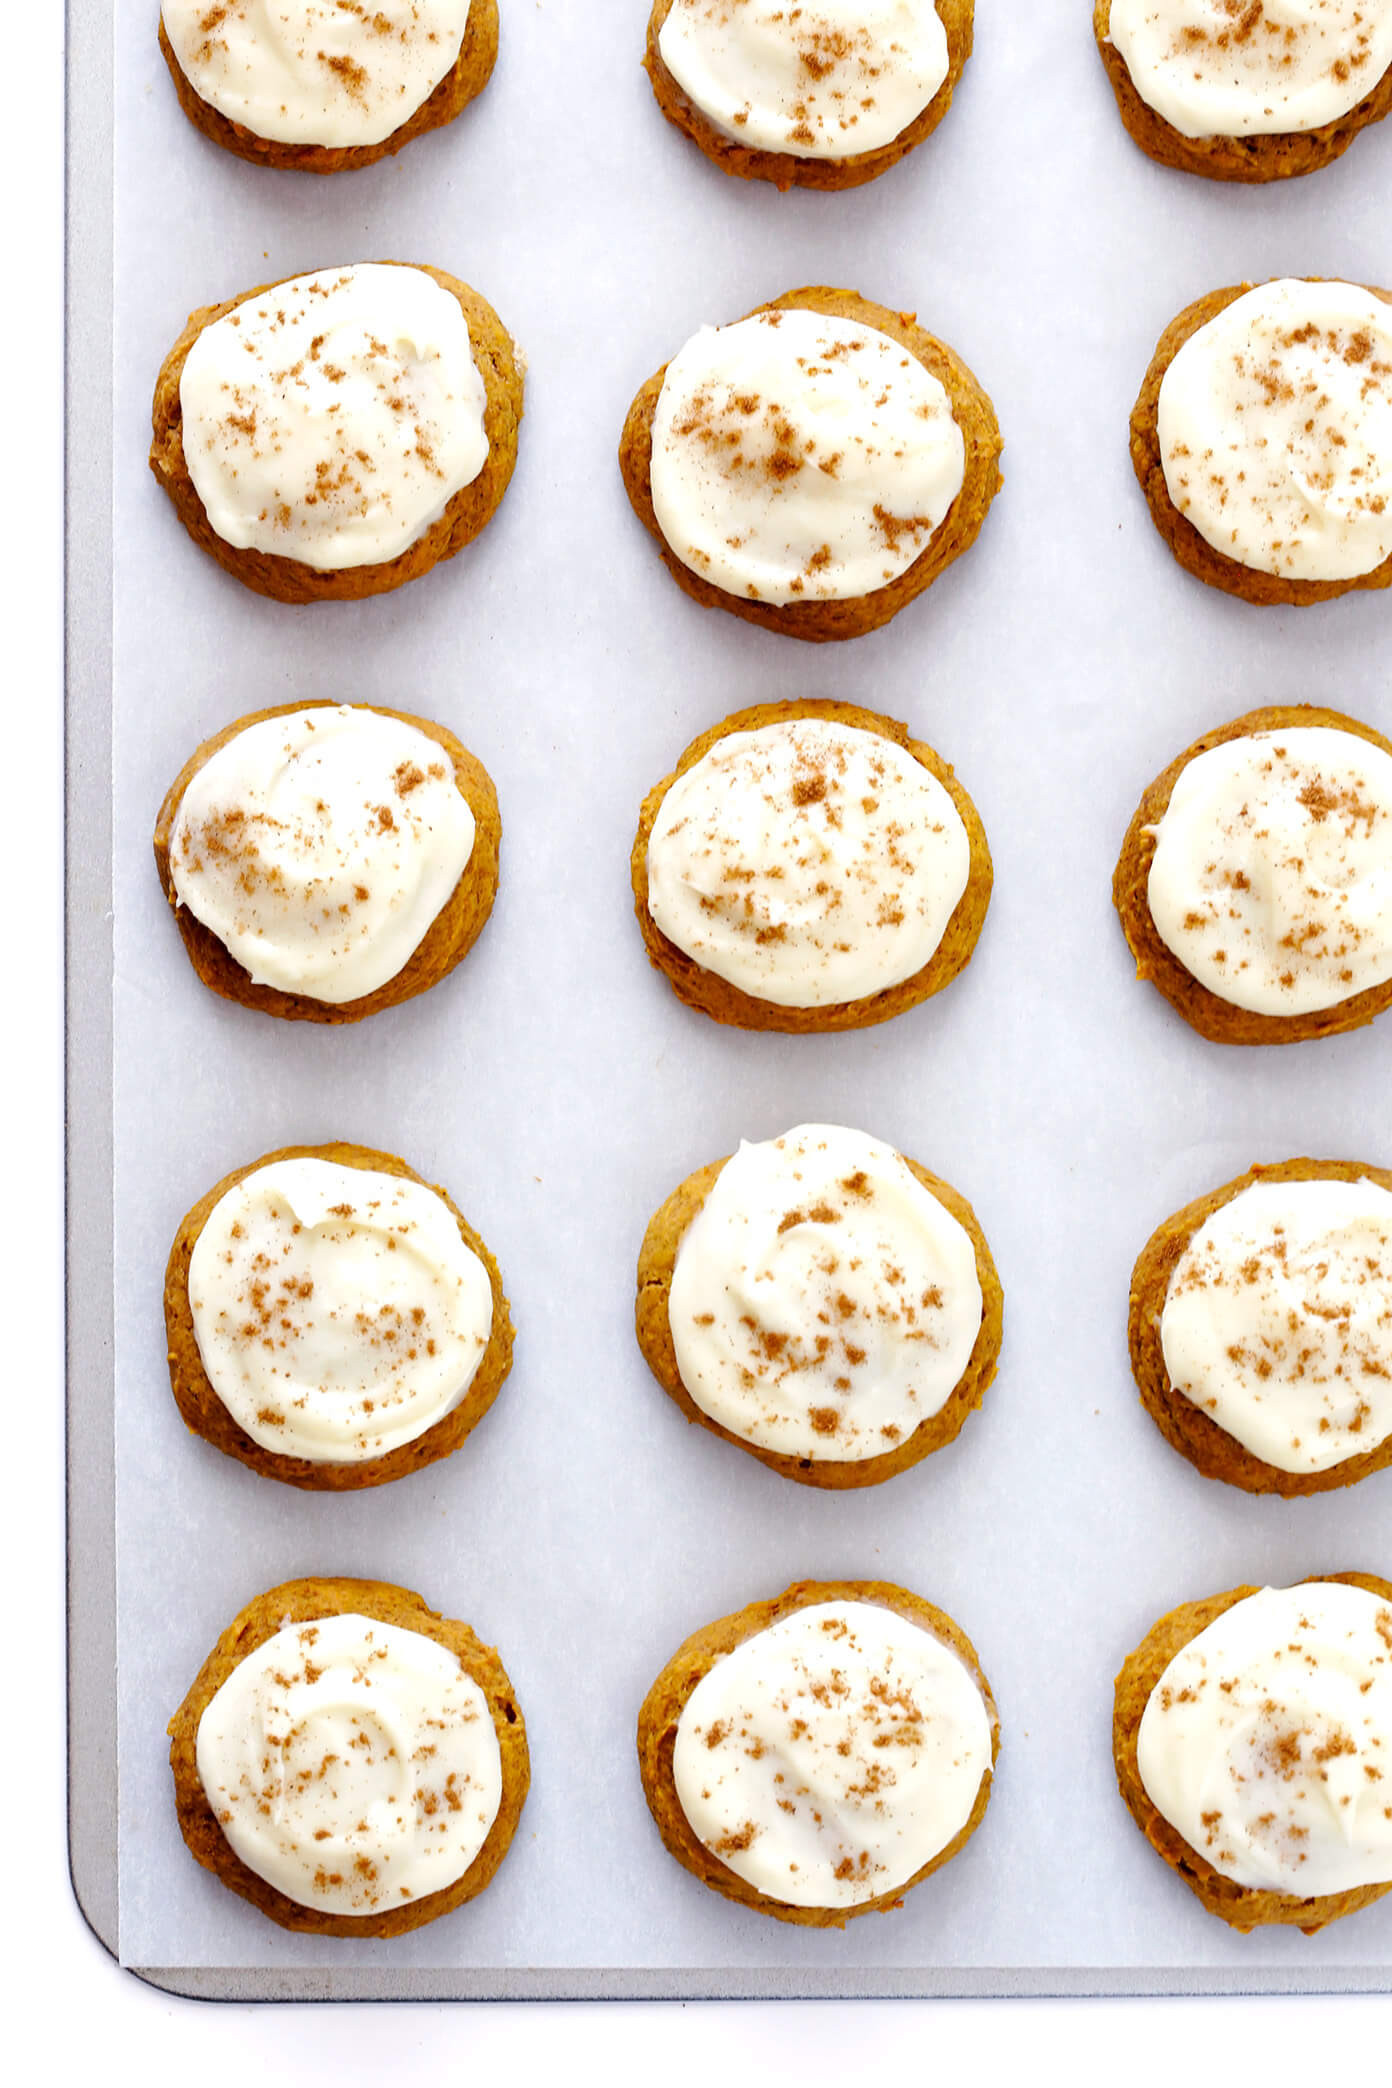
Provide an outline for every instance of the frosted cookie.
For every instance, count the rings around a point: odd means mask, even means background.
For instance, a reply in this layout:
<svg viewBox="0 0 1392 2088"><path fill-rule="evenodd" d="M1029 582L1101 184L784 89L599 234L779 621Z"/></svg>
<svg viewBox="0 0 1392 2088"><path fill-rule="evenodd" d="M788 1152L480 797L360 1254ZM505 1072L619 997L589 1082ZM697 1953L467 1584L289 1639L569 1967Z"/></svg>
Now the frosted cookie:
<svg viewBox="0 0 1392 2088"><path fill-rule="evenodd" d="M917 1595L883 1582L800 1582L773 1601L759 1601L694 1633L678 1650L648 1691L638 1719L638 1755L644 1793L666 1848L684 1868L727 1899L791 1924L844 1928L848 1918L901 1906L903 1895L960 1852L985 1815L999 1742L999 1717L973 1646L953 1620Z"/></svg>
<svg viewBox="0 0 1392 2088"><path fill-rule="evenodd" d="M513 474L524 382L512 341L490 305L466 285L437 269L392 263L358 263L289 279L194 312L161 368L154 396L151 468L193 540L250 589L288 603L351 599L394 590L464 548L491 519Z"/></svg>
<svg viewBox="0 0 1392 2088"><path fill-rule="evenodd" d="M700 1169L681 1183L648 1224L639 1259L635 1322L639 1347L657 1381L685 1416L792 1480L841 1490L876 1484L917 1463L955 1438L996 1374L1004 1301L990 1250L970 1205L952 1187L859 1130L807 1124Z"/></svg>
<svg viewBox="0 0 1392 2088"><path fill-rule="evenodd" d="M345 1937L386 1938L417 1928L475 1898L489 1884L509 1849L530 1783L523 1713L498 1655L461 1622L437 1616L415 1592L377 1581L331 1578L287 1582L250 1602L221 1635L168 1727L179 1826L191 1855L228 1887L286 1929Z"/></svg>
<svg viewBox="0 0 1392 2088"><path fill-rule="evenodd" d="M945 761L894 722L852 705L796 700L737 713L698 738L644 801L631 861L635 908L649 957L685 1003L726 1024L796 1033L853 1029L883 1021L940 991L969 963L989 905L993 870L977 810Z"/></svg>
<svg viewBox="0 0 1392 2088"><path fill-rule="evenodd" d="M487 84L498 52L497 0L351 0L162 0L159 43L185 115L210 140L253 164L320 173L357 169L396 152L418 134L450 123Z"/></svg>
<svg viewBox="0 0 1392 2088"><path fill-rule="evenodd" d="M1254 603L1305 605L1392 580L1392 293L1339 281L1279 279L1258 286L1240 285L1211 292L1181 312L1161 337L1131 416L1131 460L1158 529L1182 567L1206 583Z"/></svg>
<svg viewBox="0 0 1392 2088"><path fill-rule="evenodd" d="M1227 1044L1279 1044L1321 1037L1364 1026L1392 1002L1392 743L1371 728L1336 711L1293 705L1258 710L1200 738L1149 786L1130 824L1114 877L1113 898L1139 972L1206 1038Z"/></svg>
<svg viewBox="0 0 1392 2088"><path fill-rule="evenodd" d="M1184 1605L1161 1619L1127 1659L1116 1681L1112 1746L1121 1794L1143 1835L1211 1912L1242 1933L1269 1924L1295 1925L1308 1934L1378 1899L1392 1886L1392 1808L1387 1791L1392 1754L1392 1583L1351 1573L1310 1579L1290 1589L1244 1587Z"/></svg>
<svg viewBox="0 0 1392 2088"><path fill-rule="evenodd" d="M1392 108L1392 0L1095 0L1094 31L1124 125L1139 147L1162 164L1220 180L1254 183L1307 174L1339 158L1362 129Z"/></svg>
<svg viewBox="0 0 1392 2088"><path fill-rule="evenodd" d="M1164 1221L1142 1251L1132 1274L1128 1328L1132 1369L1143 1403L1167 1440L1203 1474L1253 1492L1295 1496L1351 1485L1392 1463L1392 1172L1371 1165L1298 1159L1252 1169Z"/></svg>
<svg viewBox="0 0 1392 2088"><path fill-rule="evenodd" d="M886 623L974 542L999 485L1000 435L990 401L955 353L901 315L844 290L809 288L791 292L730 326L702 328L638 393L625 424L619 459L629 499L679 586L703 607L718 606L766 628L814 642L851 638Z"/></svg>
<svg viewBox="0 0 1392 2088"><path fill-rule="evenodd" d="M432 1187L397 1157L352 1144L282 1148L228 1175L193 1207L178 1228L166 1268L164 1302L171 1389L189 1430L258 1472L306 1490L353 1491L391 1481L456 1451L491 1406L511 1368L513 1330L498 1268L486 1246L443 1190Z"/></svg>
<svg viewBox="0 0 1392 2088"><path fill-rule="evenodd" d="M862 185L885 171L926 138L945 116L972 47L974 0L807 0L791 9L781 0L653 0L644 63L662 113L726 173L790 188L843 189Z"/></svg>
<svg viewBox="0 0 1392 2088"><path fill-rule="evenodd" d="M162 804L153 841L158 873L194 969L214 993L276 1016L330 1023L353 1022L426 991L462 961L486 923L496 895L501 827L495 790L484 766L441 724L376 707L311 703L252 713L203 743L184 766Z"/></svg>

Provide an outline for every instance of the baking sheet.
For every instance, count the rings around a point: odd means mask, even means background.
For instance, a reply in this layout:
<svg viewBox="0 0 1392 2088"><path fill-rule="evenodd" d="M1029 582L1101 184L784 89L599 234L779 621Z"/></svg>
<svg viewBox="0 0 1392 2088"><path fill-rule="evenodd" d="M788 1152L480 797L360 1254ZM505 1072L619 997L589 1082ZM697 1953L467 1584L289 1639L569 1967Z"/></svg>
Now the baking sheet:
<svg viewBox="0 0 1392 2088"><path fill-rule="evenodd" d="M199 139L180 115L153 40L153 0L116 0L112 812L117 1687L120 1959L186 1990L256 1994L1079 1991L1392 1984L1392 1899L1316 1938L1230 1935L1144 1846L1116 1797L1108 1749L1112 1673L1161 1610L1214 1588L1354 1566L1392 1573L1392 1476L1306 1502L1259 1501L1206 1484L1166 1448L1136 1404L1124 1347L1130 1261L1160 1217L1254 1161L1301 1152L1389 1160L1384 1037L1371 1032L1271 1054L1219 1052L1137 985L1108 901L1113 856L1143 784L1201 730L1261 701L1330 701L1390 730L1386 596L1260 613L1190 582L1156 538L1128 468L1125 419L1157 334L1177 309L1214 284L1291 272L1383 281L1392 124L1369 133L1335 169L1275 191L1221 191L1154 168L1122 134L1079 0L979 8L977 51L943 130L882 182L837 198L728 182L661 121L639 68L643 4L508 4L495 80L460 122L375 169L326 181L247 168ZM634 1261L647 1217L681 1176L736 1143L816 1118L860 1125L920 1159L972 1198L1000 1265L1008 1302L1001 1376L957 1444L887 1486L844 1498L797 1489L682 1420L649 1379L630 1333ZM187 1859L171 1807L163 1726L220 1628L254 1592L316 1571L400 1580L499 1645L529 1721L534 1785L511 1856L481 1902L389 1946L283 1935ZM153 374L191 307L309 267L373 257L439 262L490 297L531 363L518 471L498 517L470 550L395 597L299 610L252 597L194 550L144 467ZM887 630L842 647L806 648L696 608L670 582L621 494L614 449L632 392L692 331L804 282L836 282L909 310L959 350L996 401L1007 483L976 548ZM725 1905L664 1856L637 1784L632 1727L646 1685L689 1629L804 1575L902 1580L952 1612L975 1640L1002 1710L1004 1747L988 1819L965 1853L893 1915L814 1935ZM626 862L640 797L700 729L750 702L835 695L900 716L953 761L987 823L997 894L971 970L941 998L875 1032L815 1040L727 1033L682 1009L646 963L631 917ZM461 1455L359 1499L306 1496L261 1480L184 1433L168 1394L159 1299L164 1257L181 1213L221 1174L273 1146L343 1137L395 1150L452 1192L500 1258L520 1336L509 1386ZM276 1023L214 1000L194 980L154 878L148 841L161 794L194 744L239 713L302 696L381 702L441 717L487 762L504 809L503 887L492 924L461 973L419 1001L344 1032ZM73 1530L78 1575L102 1584L100 1515ZM102 1770L75 1724L75 1784ZM101 703L100 642L76 678ZM98 1010L85 1079L104 1077Z"/></svg>

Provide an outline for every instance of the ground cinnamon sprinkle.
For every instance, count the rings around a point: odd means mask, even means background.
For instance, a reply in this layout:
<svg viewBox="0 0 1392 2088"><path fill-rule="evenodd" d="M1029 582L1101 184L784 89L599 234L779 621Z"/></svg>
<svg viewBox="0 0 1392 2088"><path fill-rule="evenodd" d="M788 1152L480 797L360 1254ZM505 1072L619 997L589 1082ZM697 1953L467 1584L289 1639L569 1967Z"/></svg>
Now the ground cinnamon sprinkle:
<svg viewBox="0 0 1392 2088"><path fill-rule="evenodd" d="M1215 29L1192 23L1182 26L1170 57L1208 52L1222 54L1234 51L1251 52L1261 31L1265 38L1260 55L1268 68L1278 73L1291 71L1298 61L1298 45L1319 31L1316 23L1300 26L1268 10L1263 0L1218 0L1219 11L1226 17L1228 26ZM1354 49L1346 56L1336 56L1329 68L1333 77L1342 83L1368 63L1371 55L1369 33L1360 14L1354 17Z"/></svg>
<svg viewBox="0 0 1392 2088"><path fill-rule="evenodd" d="M797 66L800 90L780 118L785 127L785 149L810 149L827 139L850 146L851 136L863 117L877 108L876 84L908 60L908 54L898 42L882 43L868 24L849 27L811 4L776 9L766 8L757 16L756 27L767 32L780 32ZM703 18L717 27L729 27L744 7L745 0L710 0ZM738 127L748 123L748 106L732 117Z"/></svg>
<svg viewBox="0 0 1392 2088"><path fill-rule="evenodd" d="M231 10L225 0L225 4L215 5L199 20L198 27L205 40L195 51L195 62L200 65L211 65L215 58L217 46L214 41L215 32L222 26Z"/></svg>
<svg viewBox="0 0 1392 2088"><path fill-rule="evenodd" d="M366 103L366 90L370 82L370 75L366 68L346 54L327 54L319 52L317 58L339 81L353 99Z"/></svg>
<svg viewBox="0 0 1392 2088"><path fill-rule="evenodd" d="M722 1855L741 1853L749 1848L757 1837L759 1830L752 1821L745 1821L741 1827L722 1836L711 1845L716 1853Z"/></svg>

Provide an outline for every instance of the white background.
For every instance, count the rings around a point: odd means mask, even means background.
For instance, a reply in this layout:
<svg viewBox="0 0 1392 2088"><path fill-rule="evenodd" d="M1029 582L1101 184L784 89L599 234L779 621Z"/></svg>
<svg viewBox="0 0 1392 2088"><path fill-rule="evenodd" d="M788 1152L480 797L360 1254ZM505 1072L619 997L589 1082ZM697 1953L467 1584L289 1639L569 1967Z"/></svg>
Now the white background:
<svg viewBox="0 0 1392 2088"><path fill-rule="evenodd" d="M1140 2082L1171 2075L1180 2052L1250 2069L1279 2054L1287 2069L1328 2062L1335 2021L1343 2049L1392 2026L1392 2002L984 2004L654 2008L257 2010L201 2008L149 1992L114 1967L86 1933L67 1891L63 1848L62 1581L59 1014L59 756L60 752L58 459L61 360L60 63L56 25L25 9L11 26L17 78L27 82L18 123L5 134L7 187L12 267L34 298L30 325L6 327L0 347L13 413L3 520L10 672L11 881L24 900L14 972L10 1133L13 1193L5 1208L12 1321L21 1335L10 1391L20 1433L5 1540L15 1648L13 1708L4 1724L5 1788L13 1803L10 1879L25 1881L18 1933L8 1946L11 2037L29 2019L50 2037L59 2028L67 2063L157 2079L188 2063L210 2084L242 2077L250 2064L277 2078L365 2078L387 2063L401 2079L423 2078L443 2065L504 2066L524 2080L543 2066L573 2070L587 2052L619 2076L643 2064L680 2081L708 2077L712 2065L823 2080L892 2055L935 2070L956 2061L991 2079L1056 2059L1080 2077L1119 2062Z"/></svg>

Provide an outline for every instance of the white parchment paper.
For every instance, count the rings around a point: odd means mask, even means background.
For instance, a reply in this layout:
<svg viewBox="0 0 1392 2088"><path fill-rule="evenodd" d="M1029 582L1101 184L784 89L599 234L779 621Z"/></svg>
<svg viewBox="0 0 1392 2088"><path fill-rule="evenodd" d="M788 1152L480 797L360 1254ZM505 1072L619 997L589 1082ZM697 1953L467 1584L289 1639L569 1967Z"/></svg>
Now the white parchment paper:
<svg viewBox="0 0 1392 2088"><path fill-rule="evenodd" d="M943 129L890 176L850 195L790 195L724 178L660 118L639 65L646 0L505 0L496 77L464 119L372 170L325 180L249 168L203 141L182 118L155 46L155 0L118 0L115 602L116 1206L122 1957L137 1965L363 1965L574 1968L965 1968L1222 1968L1392 1966L1392 1899L1322 1934L1231 1935L1143 1844L1116 1796L1108 1748L1112 1675L1163 1609L1232 1584L1355 1567L1392 1574L1392 1473L1348 1493L1283 1504L1207 1484L1166 1447L1135 1401L1124 1337L1131 1260L1168 1212L1260 1158L1392 1156L1386 1077L1392 1025L1312 1046L1235 1054L1203 1043L1135 980L1108 898L1115 851L1143 785L1200 731L1260 702L1318 700L1392 728L1387 594L1298 611L1256 611L1186 578L1156 536L1129 470L1125 421L1156 338L1176 310L1214 285L1293 272L1387 282L1392 122L1309 181L1230 191L1158 169L1126 140L1092 44L1088 0L980 0L976 54ZM682 1175L735 1145L813 1118L863 1126L952 1180L975 1204L1004 1276L1007 1327L1000 1378L956 1444L885 1487L843 1497L797 1488L684 1422L647 1376L630 1331L634 1265L646 1218ZM499 1645L529 1720L534 1785L511 1856L478 1904L391 1945L286 1936L189 1861L175 1824L163 1729L208 1648L242 1603L284 1577L345 1572L404 1582ZM253 597L193 548L145 467L154 373L191 307L309 268L371 257L439 262L491 299L531 363L519 467L499 515L472 549L393 597L297 610ZM697 326L819 281L910 309L965 356L999 409L1006 484L976 548L884 632L838 647L808 648L694 607L672 584L623 498L614 453L631 394ZM690 1629L805 1575L900 1580L951 1611L975 1641L1002 1708L1004 1746L987 1821L964 1854L894 1913L814 1935L726 1905L665 1857L640 1796L632 1731L647 1684ZM682 1009L646 962L631 915L626 863L640 798L697 732L740 705L800 695L842 696L905 719L955 764L987 823L997 891L971 971L929 1005L867 1034L799 1041L725 1031ZM277 1145L343 1137L396 1151L450 1190L499 1255L520 1336L506 1392L460 1455L360 1498L307 1496L255 1476L185 1433L168 1394L160 1300L163 1263L180 1215L221 1174ZM504 809L503 891L481 945L442 989L342 1032L275 1022L213 999L194 979L155 879L148 842L163 791L195 744L238 714L303 696L375 701L439 716L489 765Z"/></svg>

